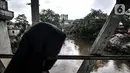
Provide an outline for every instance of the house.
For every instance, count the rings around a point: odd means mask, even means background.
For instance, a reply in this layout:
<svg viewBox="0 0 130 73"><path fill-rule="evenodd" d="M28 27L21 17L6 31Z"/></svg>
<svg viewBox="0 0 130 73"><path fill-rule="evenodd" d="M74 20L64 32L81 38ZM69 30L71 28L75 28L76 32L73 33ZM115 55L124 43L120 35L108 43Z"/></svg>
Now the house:
<svg viewBox="0 0 130 73"><path fill-rule="evenodd" d="M13 23L9 22L7 26L8 27L8 31L9 37L11 42L15 42L16 41L15 37L19 34L20 30L17 26L16 28L15 25Z"/></svg>

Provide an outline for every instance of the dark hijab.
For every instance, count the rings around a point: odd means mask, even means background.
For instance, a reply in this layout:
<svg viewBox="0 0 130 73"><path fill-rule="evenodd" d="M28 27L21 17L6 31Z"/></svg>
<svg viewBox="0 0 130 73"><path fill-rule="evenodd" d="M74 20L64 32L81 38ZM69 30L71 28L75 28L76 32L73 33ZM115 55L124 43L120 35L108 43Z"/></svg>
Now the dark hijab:
<svg viewBox="0 0 130 73"><path fill-rule="evenodd" d="M23 36L20 42L19 47L12 59L4 73L41 73L43 71L48 71L54 64L56 60L57 59L53 60L47 60L48 57L56 57L60 51L61 48L64 41L66 37L66 35L56 27L53 25L49 23L41 23L37 24L29 29L30 30L26 32Z"/></svg>

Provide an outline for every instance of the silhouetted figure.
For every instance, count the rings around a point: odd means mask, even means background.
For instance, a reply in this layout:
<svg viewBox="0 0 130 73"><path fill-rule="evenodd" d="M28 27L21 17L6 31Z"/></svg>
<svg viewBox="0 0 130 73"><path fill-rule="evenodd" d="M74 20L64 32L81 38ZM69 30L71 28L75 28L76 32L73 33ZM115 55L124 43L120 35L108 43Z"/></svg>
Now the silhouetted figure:
<svg viewBox="0 0 130 73"><path fill-rule="evenodd" d="M56 57L60 51L61 48L64 41L66 37L66 36L63 32L58 29L53 25L48 23L41 23L37 24L35 26L31 27L31 29L24 34L20 42L19 47L12 59L10 63L4 73L41 73L45 71L48 71L54 64L56 60L47 60L48 57Z"/></svg>

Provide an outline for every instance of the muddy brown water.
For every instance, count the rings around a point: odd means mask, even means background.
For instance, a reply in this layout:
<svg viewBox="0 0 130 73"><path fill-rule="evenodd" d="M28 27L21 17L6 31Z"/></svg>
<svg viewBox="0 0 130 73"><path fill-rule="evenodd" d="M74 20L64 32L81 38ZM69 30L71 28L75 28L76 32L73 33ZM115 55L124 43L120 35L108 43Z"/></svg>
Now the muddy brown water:
<svg viewBox="0 0 130 73"><path fill-rule="evenodd" d="M87 55L89 51L89 49L91 46L92 45L88 44L90 42L85 42L81 40L66 40L63 46L62 47L61 51L60 51L59 55ZM104 66L97 69L98 70L94 70L90 73L130 73L130 66L128 62L119 60L118 61L108 60L104 65ZM57 61L50 71L50 73L77 73L77 72L83 61L84 60L57 60Z"/></svg>
<svg viewBox="0 0 130 73"><path fill-rule="evenodd" d="M88 43L90 42L85 42L81 40L66 40L62 48L60 53L58 54L63 55L87 55L90 47L92 46L89 44ZM119 61L109 60L104 64L104 66L97 69L98 70L94 70L90 73L130 73L130 69L129 68L128 63L126 63L125 61L121 61L117 60ZM57 60L57 61L53 67L50 71L50 73L77 73L77 72L83 61L81 60Z"/></svg>

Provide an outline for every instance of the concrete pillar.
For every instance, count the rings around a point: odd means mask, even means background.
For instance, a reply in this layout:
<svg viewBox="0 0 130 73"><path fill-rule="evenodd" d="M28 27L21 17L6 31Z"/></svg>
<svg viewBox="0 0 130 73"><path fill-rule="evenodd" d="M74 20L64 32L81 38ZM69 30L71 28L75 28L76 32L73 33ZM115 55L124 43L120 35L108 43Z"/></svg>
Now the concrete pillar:
<svg viewBox="0 0 130 73"><path fill-rule="evenodd" d="M32 25L39 23L39 0L31 0L31 6L32 18Z"/></svg>
<svg viewBox="0 0 130 73"><path fill-rule="evenodd" d="M7 27L7 25L5 21L0 21L0 54L11 54L12 53L11 48L9 37Z"/></svg>
<svg viewBox="0 0 130 73"><path fill-rule="evenodd" d="M14 15L13 16L13 12L8 10L8 4L6 0L0 0L0 54L12 54L11 45L10 46L10 41L8 33L7 25L6 21L11 20L12 19ZM10 61L10 59L4 59L0 58L0 70L4 71L2 70L7 66Z"/></svg>
<svg viewBox="0 0 130 73"><path fill-rule="evenodd" d="M0 19L0 54L12 54L11 48L10 41L7 28L7 25L5 21L1 21ZM0 62L3 62L0 64L4 63L3 64L5 68L6 66L7 68L8 63L9 65L10 59L1 59L0 57ZM4 67L1 65L0 66L2 68Z"/></svg>

